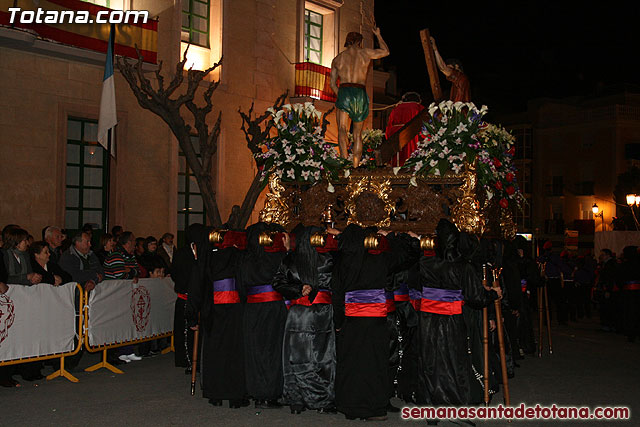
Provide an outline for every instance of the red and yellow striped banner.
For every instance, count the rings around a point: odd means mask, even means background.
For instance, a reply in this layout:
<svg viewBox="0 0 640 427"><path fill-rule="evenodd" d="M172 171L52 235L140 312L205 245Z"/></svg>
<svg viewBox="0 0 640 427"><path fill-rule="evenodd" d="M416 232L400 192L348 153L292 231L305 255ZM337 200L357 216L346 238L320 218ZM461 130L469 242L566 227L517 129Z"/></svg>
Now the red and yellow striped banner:
<svg viewBox="0 0 640 427"><path fill-rule="evenodd" d="M36 11L36 6L32 0L0 0L0 25L33 31L43 38L72 46L106 53L110 29L110 24L94 23L81 24L77 23L67 23L57 24L37 23L25 24L17 22L10 23L11 13L7 10L12 7L17 7L24 11ZM157 63L157 33L158 21L149 19L147 23L138 23L116 24L115 47L115 54L137 59L135 48L136 44L145 62L152 63ZM88 11L91 16L90 20L94 20L99 11L112 11L106 8L78 0L40 0L37 6L45 11Z"/></svg>
<svg viewBox="0 0 640 427"><path fill-rule="evenodd" d="M307 62L295 64L295 96L306 96L331 102L335 102L337 98L330 86L330 73L331 69L318 64Z"/></svg>

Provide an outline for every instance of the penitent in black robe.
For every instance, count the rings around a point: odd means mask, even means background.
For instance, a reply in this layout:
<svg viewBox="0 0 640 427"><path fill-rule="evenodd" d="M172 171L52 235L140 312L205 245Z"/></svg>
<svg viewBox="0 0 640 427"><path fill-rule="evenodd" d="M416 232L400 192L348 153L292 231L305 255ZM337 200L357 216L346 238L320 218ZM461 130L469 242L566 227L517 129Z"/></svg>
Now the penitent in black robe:
<svg viewBox="0 0 640 427"><path fill-rule="evenodd" d="M264 302L251 302L257 290L264 291L273 284L273 280L281 262L286 253L282 252L267 253L258 244L258 235L263 231L270 231L272 226L262 223L257 223L247 228L247 249L241 256L238 268L237 279L237 285L247 297L247 302L244 308L243 329L246 384L248 395L257 400L276 400L282 395L283 383L282 350L284 327L287 316L287 309L281 296L277 297L269 291L261 294L273 295L275 300Z"/></svg>
<svg viewBox="0 0 640 427"><path fill-rule="evenodd" d="M285 403L296 409L322 409L334 407L335 395L334 388L336 364L335 333L333 325L333 313L330 284L333 266L333 257L330 253L316 254L317 284L308 283L301 279L301 274L296 265L296 254L291 253L283 260L274 282L274 288L291 302L285 327L283 351L284 387L283 395ZM302 297L301 290L305 283L313 287L307 298Z"/></svg>
<svg viewBox="0 0 640 427"><path fill-rule="evenodd" d="M363 243L366 232L359 227L352 224L347 227L340 237L340 250L338 254L332 282L335 326L339 331L336 340L337 351L336 392L336 408L350 418L364 418L385 416L389 399L389 330L387 324L385 295L384 290L388 276L401 266L409 255L409 249L404 241L388 235L391 251L375 255L366 252L363 248ZM355 316L345 315L345 305L350 303L349 295L363 291L377 297L381 291L382 314L375 316Z"/></svg>
<svg viewBox="0 0 640 427"><path fill-rule="evenodd" d="M467 330L462 312L462 301L471 307L478 308L485 306L496 296L494 291L488 292L482 287L480 275L471 263L459 254L457 245L459 233L453 224L445 220L441 220L437 228L439 247L439 255L434 257L423 257L420 261L420 268L423 290L419 330L422 382L426 388L424 395L426 401L419 404L456 406L471 404L471 383L473 376L467 338Z"/></svg>
<svg viewBox="0 0 640 427"><path fill-rule="evenodd" d="M203 397L213 400L224 400L237 401L246 397L244 354L244 344L242 332L244 306L241 302L241 296L235 287L235 277L240 251L233 247L221 249L211 248L197 258L204 263L202 270L202 280L192 280L189 289L189 305L195 306L192 312L197 313L200 309L201 317L201 328L200 339L202 350L200 359L202 380Z"/></svg>

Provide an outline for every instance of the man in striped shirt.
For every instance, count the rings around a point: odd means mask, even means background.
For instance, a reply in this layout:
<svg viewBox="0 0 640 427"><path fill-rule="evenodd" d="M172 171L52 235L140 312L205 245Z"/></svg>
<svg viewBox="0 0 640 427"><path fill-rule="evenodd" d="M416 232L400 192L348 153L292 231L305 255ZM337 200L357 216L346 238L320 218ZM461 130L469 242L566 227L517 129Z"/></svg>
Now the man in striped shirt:
<svg viewBox="0 0 640 427"><path fill-rule="evenodd" d="M135 242L135 238L132 232L126 231L119 236L118 241L118 245L114 251L106 257L103 265L106 279L132 279L136 282L139 275L139 267L134 254Z"/></svg>

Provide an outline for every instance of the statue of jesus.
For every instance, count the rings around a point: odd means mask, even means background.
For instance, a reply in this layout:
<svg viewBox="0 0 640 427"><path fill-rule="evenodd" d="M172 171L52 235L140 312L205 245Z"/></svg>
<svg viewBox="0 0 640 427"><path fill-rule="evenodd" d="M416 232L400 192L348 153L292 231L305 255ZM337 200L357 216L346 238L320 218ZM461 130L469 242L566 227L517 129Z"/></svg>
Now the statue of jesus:
<svg viewBox="0 0 640 427"><path fill-rule="evenodd" d="M369 113L369 100L365 86L369 65L371 60L385 57L389 55L389 50L381 35L378 27L374 27L373 32L376 36L380 45L379 49L362 48L363 35L357 32L349 32L344 45L347 49L339 54L333 59L331 67L331 87L337 95L336 107L337 111L338 138L341 158L348 158L348 141L349 117L353 124L353 145L352 150L354 167L358 167L362 156L362 132L364 121ZM340 79L340 87L337 86L337 79Z"/></svg>

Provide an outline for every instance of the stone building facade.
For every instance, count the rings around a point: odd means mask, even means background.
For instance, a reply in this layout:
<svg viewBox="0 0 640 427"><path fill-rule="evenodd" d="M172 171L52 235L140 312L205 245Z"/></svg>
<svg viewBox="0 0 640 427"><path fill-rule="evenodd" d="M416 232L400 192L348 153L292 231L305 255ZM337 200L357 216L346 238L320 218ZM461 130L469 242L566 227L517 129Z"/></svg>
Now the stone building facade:
<svg viewBox="0 0 640 427"><path fill-rule="evenodd" d="M119 71L115 71L116 100L119 123L117 127L116 156L112 158L95 142L104 68L105 54L59 43L4 23L0 27L0 159L0 226L14 222L26 228L38 239L44 225L57 225L73 231L88 222L103 228L118 224L138 235L160 235L165 231L178 232L189 223L202 221L205 215L195 181L189 174L177 143L166 124L154 114L141 108ZM288 90L292 103L314 99L296 95L295 64L308 60L329 67L332 59L341 49L348 31L362 31L366 47L373 47L373 36L366 22L373 13L373 0L100 0L89 2L114 9L147 10L157 21L157 59L163 61L165 74L173 71L189 39L188 64L203 70L224 56L222 66L210 77L221 81L213 96L214 112L209 119L213 123L218 111L222 111L222 129L214 162L214 180L221 216L225 221L235 203L240 205L255 173L255 166L245 141L238 109L248 110L252 103L256 112L262 113L281 94ZM146 74L155 84L154 64L145 64ZM324 112L333 106L329 101L313 101ZM336 128L332 124L327 135L329 140L336 140ZM373 85L371 76L367 86L371 98ZM79 4L79 0L69 0L69 7ZM32 2L21 2L26 9ZM259 199L256 211L263 205Z"/></svg>

